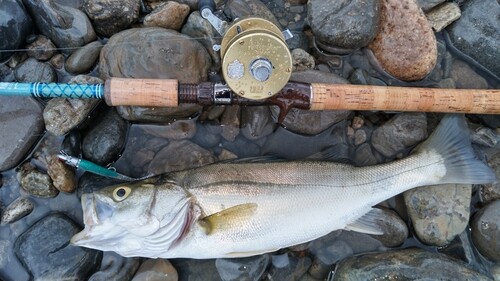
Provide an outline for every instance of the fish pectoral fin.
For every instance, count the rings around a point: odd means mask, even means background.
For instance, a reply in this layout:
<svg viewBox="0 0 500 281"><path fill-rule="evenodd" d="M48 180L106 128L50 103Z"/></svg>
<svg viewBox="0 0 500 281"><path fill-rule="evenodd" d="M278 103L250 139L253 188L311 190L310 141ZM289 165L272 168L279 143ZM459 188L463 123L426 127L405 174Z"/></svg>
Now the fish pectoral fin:
<svg viewBox="0 0 500 281"><path fill-rule="evenodd" d="M346 230L359 232L362 233L376 235L383 235L384 231L380 224L380 220L387 215L381 209L373 208L369 212L364 215L353 222L348 224L344 229Z"/></svg>
<svg viewBox="0 0 500 281"><path fill-rule="evenodd" d="M275 252L279 250L281 248L277 248L273 249L256 251L250 251L234 252L226 253L224 257L227 258L237 258L248 257L257 255L261 255L267 253Z"/></svg>
<svg viewBox="0 0 500 281"><path fill-rule="evenodd" d="M238 227L243 221L245 221L253 215L257 209L257 203L245 203L247 204L242 204L231 207L210 215L203 218L198 221L199 225L204 229L207 235L211 234L215 231L232 228Z"/></svg>

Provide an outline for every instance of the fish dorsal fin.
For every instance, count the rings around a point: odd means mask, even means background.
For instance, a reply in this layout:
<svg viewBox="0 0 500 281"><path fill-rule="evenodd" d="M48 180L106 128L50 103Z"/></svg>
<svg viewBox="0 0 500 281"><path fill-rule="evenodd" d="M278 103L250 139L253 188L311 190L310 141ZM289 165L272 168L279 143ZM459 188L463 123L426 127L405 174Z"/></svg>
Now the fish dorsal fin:
<svg viewBox="0 0 500 281"><path fill-rule="evenodd" d="M247 204L242 204L231 207L210 215L203 218L199 221L200 226L204 229L207 235L219 230L231 228L236 227L249 218L254 214L257 209L257 203L245 203Z"/></svg>
<svg viewBox="0 0 500 281"><path fill-rule="evenodd" d="M353 222L348 224L344 229L358 232L367 234L378 235L383 235L384 231L380 225L380 222L386 215L382 209L372 208L369 212L364 215Z"/></svg>

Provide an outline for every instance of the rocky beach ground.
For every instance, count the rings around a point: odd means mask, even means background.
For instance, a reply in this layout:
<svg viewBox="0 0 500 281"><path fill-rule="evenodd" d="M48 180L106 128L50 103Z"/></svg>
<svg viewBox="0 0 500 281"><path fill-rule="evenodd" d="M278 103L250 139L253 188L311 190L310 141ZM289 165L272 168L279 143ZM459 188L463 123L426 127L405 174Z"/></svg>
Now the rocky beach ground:
<svg viewBox="0 0 500 281"><path fill-rule="evenodd" d="M345 161L357 166L377 165L405 157L434 130L442 115L421 113L330 111L311 112L295 109L288 114L282 127L276 127L278 111L275 107L212 106L184 105L177 108L109 107L97 100L69 99L44 100L24 97L0 97L0 280L11 280L284 280L371 280L382 277L397 280L500 280L500 184L478 185L451 184L413 189L379 204L388 217L381 223L386 231L382 237L339 230L319 239L272 253L247 258L206 260L124 258L112 253L71 246L68 240L83 227L80 195L111 184L117 181L70 168L54 156L60 151L115 169L126 176L139 177L196 167L231 159L270 155L286 159L314 159ZM293 55L293 81L305 82L471 89L500 88L500 3L496 0L218 0L216 14L229 21L251 15L267 19L294 35L287 43ZM156 0L73 0L67 1L3 0L0 4L0 82L53 82L90 84L101 83L109 77L178 79L182 83L220 81L221 58L211 46L220 42L220 36L200 14L197 0L160 1ZM467 115L471 139L478 158L488 163L500 179L500 118L495 115Z"/></svg>

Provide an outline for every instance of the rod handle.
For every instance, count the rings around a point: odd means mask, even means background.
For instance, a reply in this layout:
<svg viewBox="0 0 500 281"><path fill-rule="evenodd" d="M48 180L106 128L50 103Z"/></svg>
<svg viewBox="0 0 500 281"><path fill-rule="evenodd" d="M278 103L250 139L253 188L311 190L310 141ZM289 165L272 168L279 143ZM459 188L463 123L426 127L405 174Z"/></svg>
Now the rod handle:
<svg viewBox="0 0 500 281"><path fill-rule="evenodd" d="M468 89L415 88L403 87L393 87L361 85L329 84L311 83L312 92L311 105L310 110L365 110L427 112L494 114L500 114L500 89L480 89L476 90Z"/></svg>
<svg viewBox="0 0 500 281"><path fill-rule="evenodd" d="M120 78L110 78L105 83L104 95L106 103L110 106L120 106L118 105L133 106L160 107L174 107L178 106L178 81L171 79L142 79Z"/></svg>

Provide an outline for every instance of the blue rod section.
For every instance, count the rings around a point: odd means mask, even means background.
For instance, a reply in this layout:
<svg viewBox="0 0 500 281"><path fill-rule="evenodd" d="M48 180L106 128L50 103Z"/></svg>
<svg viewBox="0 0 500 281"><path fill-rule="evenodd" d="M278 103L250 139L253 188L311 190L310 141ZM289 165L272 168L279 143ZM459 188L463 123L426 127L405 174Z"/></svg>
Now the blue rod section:
<svg viewBox="0 0 500 281"><path fill-rule="evenodd" d="M38 82L32 83L0 82L0 96L29 96L43 98L85 98L104 99L104 88L103 84L77 84L55 83L44 83Z"/></svg>

